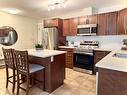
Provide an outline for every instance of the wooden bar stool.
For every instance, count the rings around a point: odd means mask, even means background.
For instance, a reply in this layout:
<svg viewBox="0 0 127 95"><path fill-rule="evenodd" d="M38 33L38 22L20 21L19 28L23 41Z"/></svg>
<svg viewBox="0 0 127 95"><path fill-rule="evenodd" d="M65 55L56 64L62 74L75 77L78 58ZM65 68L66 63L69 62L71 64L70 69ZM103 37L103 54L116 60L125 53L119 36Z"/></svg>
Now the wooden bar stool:
<svg viewBox="0 0 127 95"><path fill-rule="evenodd" d="M29 64L28 57L28 52L26 51L16 51L15 49L14 53L15 57L14 57L16 62L16 66L17 76L17 95L19 95L19 89L21 89L25 91L26 91L26 95L28 95L30 87L29 88L30 80L30 76L35 73L39 71L44 70L44 67L40 65L36 64ZM26 77L26 85L27 85L26 89L20 86L22 83L20 83L19 78L19 74L25 75Z"/></svg>
<svg viewBox="0 0 127 95"><path fill-rule="evenodd" d="M6 49L2 48L3 53L4 57L5 64L6 70L6 88L8 88L8 84L9 82L13 84L12 91L13 93L15 89L15 81L16 83L15 78L16 74L15 73L15 65L14 60L13 49ZM13 75L9 75L9 68L12 69L13 73ZM9 80L12 78L13 78L13 81Z"/></svg>

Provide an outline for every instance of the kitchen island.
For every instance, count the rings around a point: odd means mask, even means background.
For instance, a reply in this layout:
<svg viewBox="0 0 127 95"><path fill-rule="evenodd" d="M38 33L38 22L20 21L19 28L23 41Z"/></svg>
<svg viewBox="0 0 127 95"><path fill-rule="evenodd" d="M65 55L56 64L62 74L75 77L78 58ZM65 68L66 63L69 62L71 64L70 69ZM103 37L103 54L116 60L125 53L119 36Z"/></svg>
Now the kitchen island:
<svg viewBox="0 0 127 95"><path fill-rule="evenodd" d="M96 82L97 87L97 91L96 95L127 95L127 51L121 50L117 51L113 51L109 54L96 64L97 70L97 84Z"/></svg>
<svg viewBox="0 0 127 95"><path fill-rule="evenodd" d="M36 85L36 81L35 80L39 80L40 83L38 83L40 84L36 86L38 86L47 92L51 93L52 92L62 85L64 83L65 75L65 53L66 53L65 51L51 50L40 50L28 49L29 59L31 63L39 64L45 67L45 71L43 72L41 71L35 74L34 77L34 82ZM44 86L45 84L45 88Z"/></svg>

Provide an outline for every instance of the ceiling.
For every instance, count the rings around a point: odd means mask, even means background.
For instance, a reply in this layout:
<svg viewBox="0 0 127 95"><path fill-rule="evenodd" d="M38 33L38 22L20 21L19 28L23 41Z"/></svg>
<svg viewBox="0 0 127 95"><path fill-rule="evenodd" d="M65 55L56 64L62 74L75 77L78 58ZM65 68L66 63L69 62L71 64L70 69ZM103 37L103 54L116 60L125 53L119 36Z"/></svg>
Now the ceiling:
<svg viewBox="0 0 127 95"><path fill-rule="evenodd" d="M49 11L47 9L48 5L48 0L0 0L0 9L5 8L16 8L20 10L21 10L21 14L20 12L19 15L28 16L28 17L41 18L46 18L59 15L65 14L76 11L76 10L83 9L89 7L101 8L115 6L113 5L118 5L127 3L127 0L67 0L67 4L66 8L62 8L47 12Z"/></svg>

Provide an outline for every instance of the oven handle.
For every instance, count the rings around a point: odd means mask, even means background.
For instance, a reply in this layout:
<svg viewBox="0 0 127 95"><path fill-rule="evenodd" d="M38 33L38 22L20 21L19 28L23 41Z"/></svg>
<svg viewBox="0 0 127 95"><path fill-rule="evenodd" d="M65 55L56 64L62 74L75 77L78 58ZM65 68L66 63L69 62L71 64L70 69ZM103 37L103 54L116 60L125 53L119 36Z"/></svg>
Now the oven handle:
<svg viewBox="0 0 127 95"><path fill-rule="evenodd" d="M93 53L79 53L73 52L76 54L81 54L93 56ZM77 57L77 56L76 55L76 57Z"/></svg>

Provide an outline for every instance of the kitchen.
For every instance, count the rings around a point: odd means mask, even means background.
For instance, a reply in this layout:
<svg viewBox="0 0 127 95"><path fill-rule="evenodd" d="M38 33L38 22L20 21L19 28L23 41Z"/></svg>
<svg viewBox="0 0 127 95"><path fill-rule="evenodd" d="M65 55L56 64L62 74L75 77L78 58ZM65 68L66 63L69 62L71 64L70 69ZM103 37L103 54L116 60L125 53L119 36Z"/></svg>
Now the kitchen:
<svg viewBox="0 0 127 95"><path fill-rule="evenodd" d="M73 5L72 0L66 0L67 5L57 9L47 9L43 11L45 14L40 13L40 11L36 9L36 12L31 9L34 12L27 11L14 15L1 11L0 13L1 21L0 26L9 26L13 27L16 31L18 35L16 40L13 45L6 46L6 44L2 43L1 47L8 48L12 48L20 50L28 50L29 55L33 55L37 57L45 57L41 53L35 50L35 44L42 44L44 49L56 49L58 45L58 48L62 54L66 54L64 61L64 57L60 60L66 65L67 69L63 68L62 65L59 66L54 69L54 65L52 71L57 70L61 70L60 73L56 72L56 76L51 75L51 80L55 82L58 86L56 88L55 84L53 90L45 92L38 88L32 88L30 92L31 95L35 94L50 95L49 93L56 95L78 95L76 94L85 95L106 95L108 91L108 95L112 95L114 93L109 90L105 90L105 86L98 84L99 83L105 83L105 81L100 80L105 77L109 80L106 76L100 76L100 74L110 71L109 69L116 70L120 72L126 72L123 65L123 70L114 67L110 68L110 60L108 59L112 58L111 62L117 62L122 63L126 66L126 55L121 55L117 55L117 50L121 54L121 48L126 49L126 38L127 40L126 31L126 15L127 17L126 1L116 1L116 5L112 2L109 1L105 2L108 5L104 5L104 1L98 1L96 2L92 1L86 2L81 0L82 3L80 9L76 11L76 7L80 5ZM12 86L10 84L7 92L4 80L0 79L0 83L4 86L4 90L2 90L2 87L0 88L2 95L8 95L11 91ZM21 1L16 3L6 2L1 2L1 6L7 7L6 3L11 6L15 5L15 8L18 4L26 7L26 11L28 7L24 5L25 1L23 2ZM39 1L37 5L34 1L30 3L29 1L25 3L32 4L28 6L32 8L34 6L39 7L42 2L44 3L44 7L48 7L46 1ZM50 57L51 57L51 62L57 63L58 61L54 60L56 55L51 56L55 52L49 51L44 50L45 52L44 54L45 56L51 53ZM51 45L46 43L47 35L53 36L48 41L56 45ZM2 78L5 79L5 69L0 69ZM124 89L123 91L117 90L116 95L125 95ZM55 78L61 79L57 75L62 75L63 73L62 80L57 84ZM73 10L67 12L68 6L73 6ZM51 33L51 28L55 31L57 31L57 34ZM36 63L35 58L30 59ZM119 86L126 88L121 83ZM99 2L101 2L103 6L99 6ZM51 67L48 65L46 65L42 63L41 65ZM25 92L21 91L19 92L21 95ZM1 53L1 60L3 60L3 57ZM110 88L107 83L106 88ZM115 52L117 56L113 57ZM37 64L40 64L40 61L37 61ZM78 1L75 1L74 4L78 3ZM95 66L99 67L96 70ZM46 72L51 69L46 69ZM64 80L64 83L59 83ZM66 70L66 74L64 76L65 70ZM82 6L83 10L80 10ZM88 6L84 8L83 6ZM64 10L62 15L62 10ZM49 33L45 31L49 31ZM116 90L115 88L112 90ZM75 10L73 13L74 8ZM57 38L54 40L52 39ZM60 67L61 69L57 68ZM122 57L125 56L125 58ZM118 60L114 61L113 60ZM113 73L115 72L110 72ZM50 90L50 85L49 88Z"/></svg>

